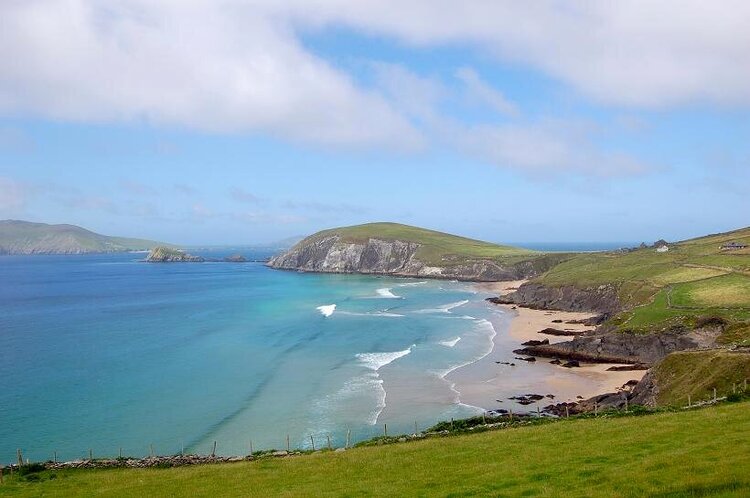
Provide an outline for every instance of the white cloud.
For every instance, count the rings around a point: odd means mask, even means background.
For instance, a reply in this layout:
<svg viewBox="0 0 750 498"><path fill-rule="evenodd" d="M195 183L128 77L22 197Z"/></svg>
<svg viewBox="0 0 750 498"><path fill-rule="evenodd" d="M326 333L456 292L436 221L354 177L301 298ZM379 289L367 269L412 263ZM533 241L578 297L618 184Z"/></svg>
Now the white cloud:
<svg viewBox="0 0 750 498"><path fill-rule="evenodd" d="M236 187L230 190L230 195L232 199L239 202L255 204L261 201L261 199L252 193Z"/></svg>
<svg viewBox="0 0 750 498"><path fill-rule="evenodd" d="M500 113L512 116L517 115L519 111L516 105L505 97L500 91L494 88L480 78L476 71L468 67L464 67L456 70L456 76L465 86L467 99L472 103L479 105L485 105Z"/></svg>
<svg viewBox="0 0 750 498"><path fill-rule="evenodd" d="M597 134L598 129L588 123L558 120L548 120L525 124L495 125L485 125L446 132L446 139L452 137L457 146L478 158L498 166L515 169L531 175L546 173L574 173L597 176L622 176L640 174L654 169L654 167L620 151L606 151L595 145L594 140Z"/></svg>
<svg viewBox="0 0 750 498"><path fill-rule="evenodd" d="M292 11L298 24L305 25L315 22L320 26L345 24L372 34L391 36L416 46L471 45L499 59L530 66L567 83L590 97L615 105L661 108L693 102L749 106L750 100L750 3L744 0L709 2L701 0L641 0L586 2L563 2L552 0L525 2L505 0L455 2L428 0L359 1L355 5L347 0L296 1L278 2L277 11L287 16Z"/></svg>
<svg viewBox="0 0 750 498"><path fill-rule="evenodd" d="M348 75L308 52L300 44L285 20L258 2L227 1L220 6L207 0L180 1L118 0L99 2L80 0L31 0L0 3L0 113L31 114L47 118L88 122L110 121L141 122L182 126L213 132L257 132L324 145L418 147L422 140L418 132L378 94L357 88Z"/></svg>

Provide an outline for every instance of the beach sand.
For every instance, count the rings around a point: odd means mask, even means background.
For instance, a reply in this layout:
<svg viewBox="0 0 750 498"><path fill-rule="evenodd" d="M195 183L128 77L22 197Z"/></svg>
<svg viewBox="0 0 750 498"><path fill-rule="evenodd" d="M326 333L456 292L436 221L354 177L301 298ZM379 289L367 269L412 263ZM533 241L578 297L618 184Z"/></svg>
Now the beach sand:
<svg viewBox="0 0 750 498"><path fill-rule="evenodd" d="M512 351L521 347L521 343L533 339L538 340L549 339L551 343L566 341L573 337L543 335L537 332L548 327L562 329L587 331L596 328L578 324L567 324L566 321L584 319L595 315L588 313L534 310L506 305L492 305L502 312L493 323L497 331L492 352L477 362L452 372L448 377L460 394L460 402L488 409L509 408L519 412L536 410L536 404L522 406L506 398L510 389L516 395L531 394L554 395L554 399L545 399L539 402L541 407L563 401L575 401L608 392L614 392L629 380L641 380L646 371L606 371L613 364L598 364L582 363L580 368L569 368L551 364L551 359L540 358L531 363L518 359ZM479 291L502 295L521 285L524 281L476 284ZM552 320L562 320L561 324ZM504 363L514 363L513 367Z"/></svg>

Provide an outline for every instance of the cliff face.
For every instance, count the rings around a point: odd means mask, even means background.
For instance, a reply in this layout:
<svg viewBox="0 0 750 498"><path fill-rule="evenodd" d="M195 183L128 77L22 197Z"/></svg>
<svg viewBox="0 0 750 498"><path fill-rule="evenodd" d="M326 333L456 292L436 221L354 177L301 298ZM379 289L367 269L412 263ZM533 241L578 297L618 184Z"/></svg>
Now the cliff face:
<svg viewBox="0 0 750 498"><path fill-rule="evenodd" d="M547 287L539 283L529 282L521 286L514 292L496 299L499 304L515 304L533 308L569 311L591 311L609 315L617 311L620 306L616 287L611 284L582 289L573 286Z"/></svg>
<svg viewBox="0 0 750 498"><path fill-rule="evenodd" d="M336 234L312 240L307 240L297 245L288 251L271 259L268 265L274 268L317 272L379 274L402 276L441 278L480 281L514 280L536 275L542 265L527 261L505 266L493 261L481 259L466 259L441 266L430 266L419 260L418 254L421 244L409 241L370 238L365 242L342 242Z"/></svg>

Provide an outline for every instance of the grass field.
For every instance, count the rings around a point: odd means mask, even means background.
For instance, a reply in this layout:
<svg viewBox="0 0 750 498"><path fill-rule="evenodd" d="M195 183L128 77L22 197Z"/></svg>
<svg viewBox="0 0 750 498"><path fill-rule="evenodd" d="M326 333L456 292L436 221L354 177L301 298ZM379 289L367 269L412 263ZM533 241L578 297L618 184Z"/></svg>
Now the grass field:
<svg viewBox="0 0 750 498"><path fill-rule="evenodd" d="M750 403L742 402L698 410L619 418L575 419L549 424L382 446L358 448L341 453L322 453L300 457L171 469L68 470L42 473L38 482L20 482L17 477L0 486L0 496L192 496L199 497L230 496L583 496L599 497L654 496L747 496L750 492Z"/></svg>
<svg viewBox="0 0 750 498"><path fill-rule="evenodd" d="M606 253L582 254L563 261L537 280L547 286L573 286L581 288L591 288L604 284L615 284L619 290L618 295L625 310L609 322L624 331L649 332L680 324L691 325L702 316L721 316L734 323L750 320L750 254L747 250L727 251L721 249L721 245L733 241L750 244L750 228L671 244L667 253L658 253L651 247L624 253Z"/></svg>

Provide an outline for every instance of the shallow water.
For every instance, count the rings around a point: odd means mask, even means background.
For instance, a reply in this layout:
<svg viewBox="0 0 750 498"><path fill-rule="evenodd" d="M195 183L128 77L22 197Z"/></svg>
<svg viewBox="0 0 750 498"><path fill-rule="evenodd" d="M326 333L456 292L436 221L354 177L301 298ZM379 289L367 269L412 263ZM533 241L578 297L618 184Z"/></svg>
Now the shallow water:
<svg viewBox="0 0 750 498"><path fill-rule="evenodd" d="M381 434L387 422L389 433L410 432L440 420L471 415L480 409L461 403L460 395L447 374L484 356L492 349L492 338L508 319L483 301L486 296L461 283L342 275L321 275L271 270L258 263L146 264L138 261L143 255L127 255L0 257L0 462L11 462L18 447L31 459L48 459L55 450L60 460L87 456L89 448L97 455L144 455L152 448L160 455L184 450L208 453L216 440L219 454L245 454L252 448L285 448L287 434L292 447L309 447L312 434L317 446L327 444L326 437L341 446L349 429L354 441Z"/></svg>

